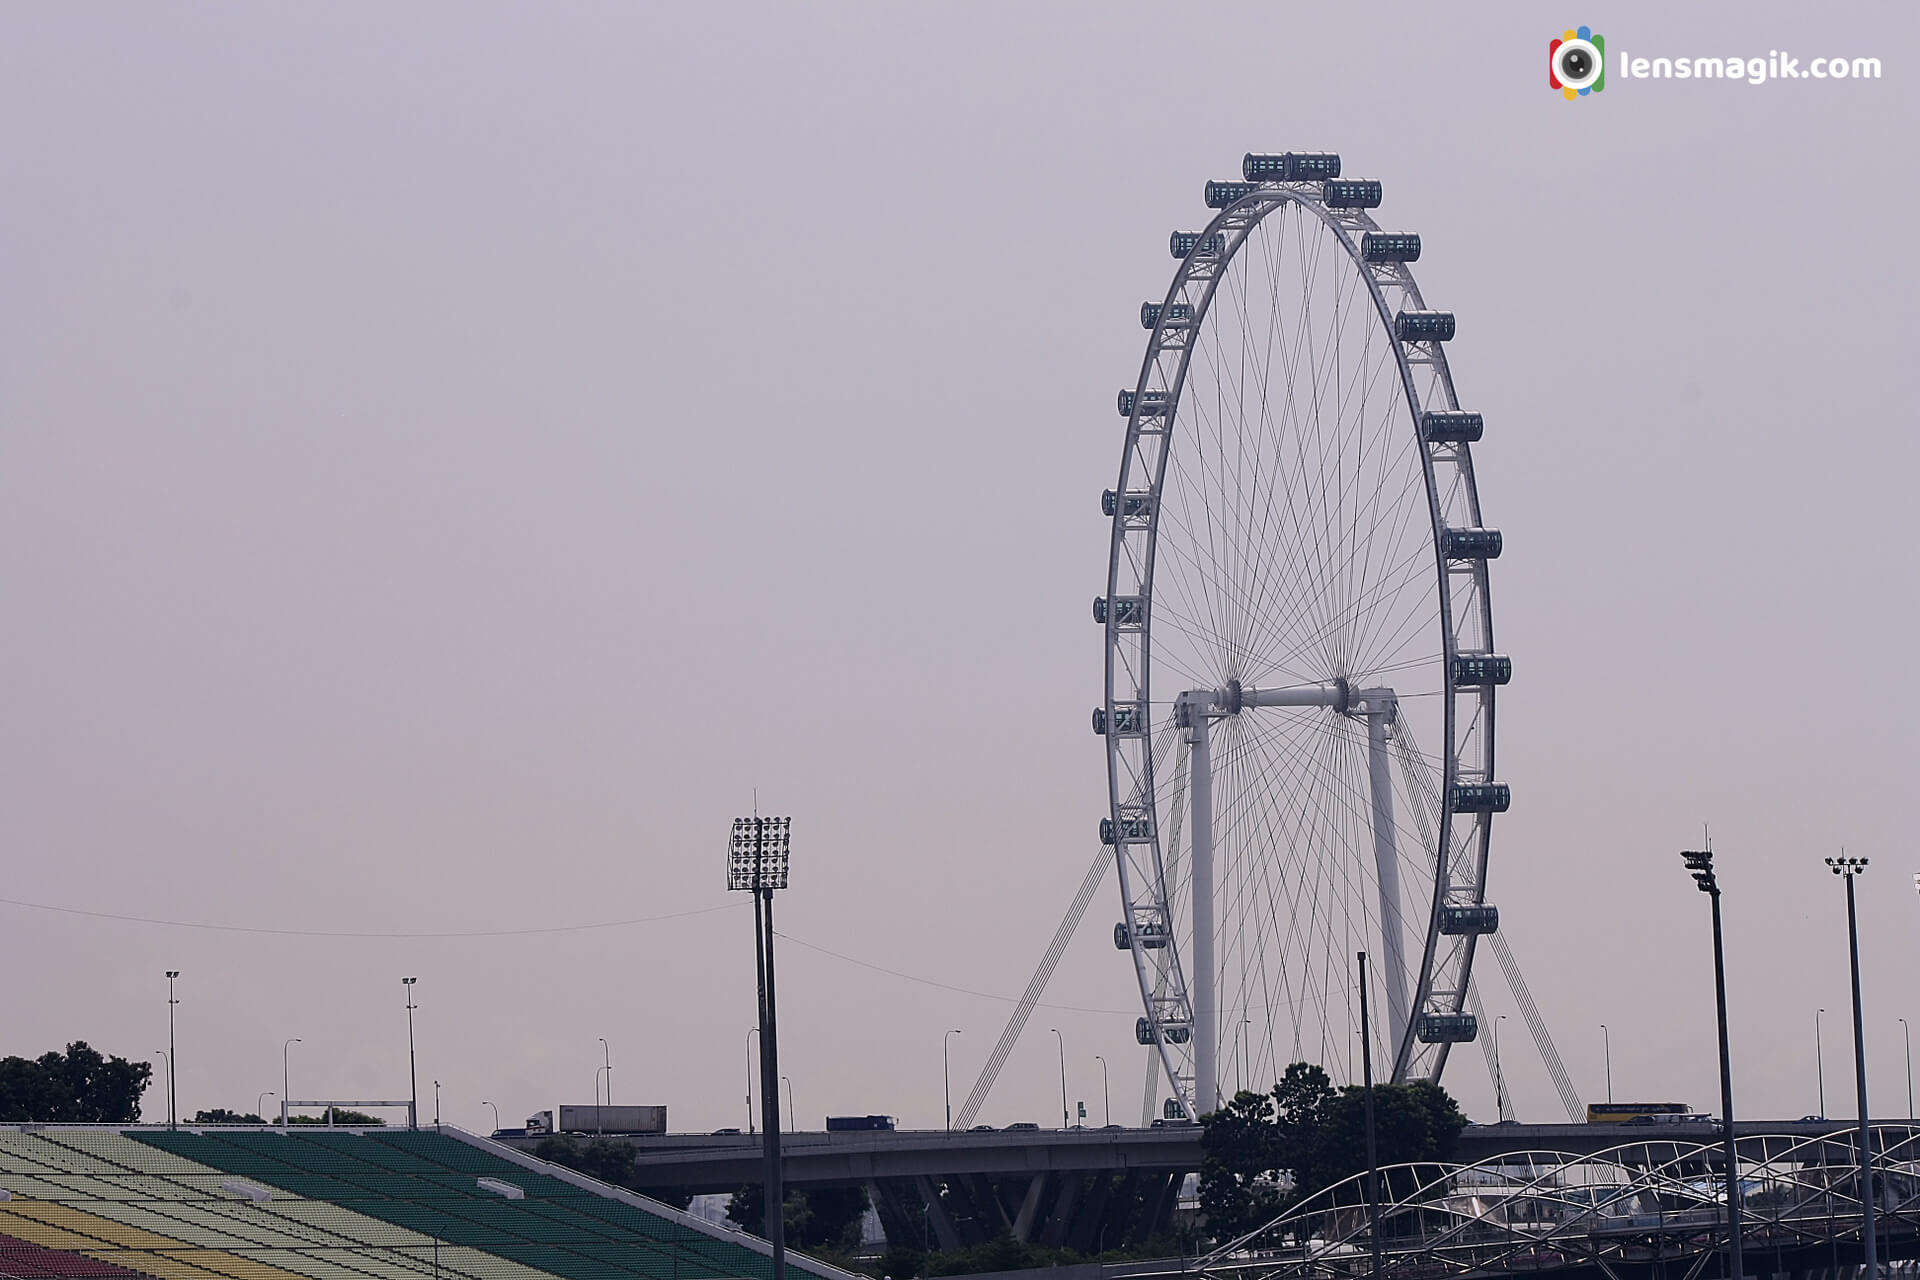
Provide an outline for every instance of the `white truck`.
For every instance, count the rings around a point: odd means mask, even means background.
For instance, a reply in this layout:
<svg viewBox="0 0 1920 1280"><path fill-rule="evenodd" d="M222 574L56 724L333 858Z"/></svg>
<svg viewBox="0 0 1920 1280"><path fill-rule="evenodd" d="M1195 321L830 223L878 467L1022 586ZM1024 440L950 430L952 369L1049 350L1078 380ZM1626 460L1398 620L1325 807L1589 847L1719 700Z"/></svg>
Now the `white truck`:
<svg viewBox="0 0 1920 1280"><path fill-rule="evenodd" d="M537 1112L527 1118L526 1133L531 1136L556 1134L611 1135L661 1134L667 1133L667 1108L663 1105L638 1105L562 1104L553 1109Z"/></svg>

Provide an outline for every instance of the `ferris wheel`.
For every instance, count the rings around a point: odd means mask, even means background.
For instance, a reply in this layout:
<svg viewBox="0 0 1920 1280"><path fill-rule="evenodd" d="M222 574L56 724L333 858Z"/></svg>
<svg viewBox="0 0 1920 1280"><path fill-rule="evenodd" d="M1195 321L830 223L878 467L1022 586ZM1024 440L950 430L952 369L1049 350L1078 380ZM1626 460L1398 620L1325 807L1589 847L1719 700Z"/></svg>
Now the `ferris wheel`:
<svg viewBox="0 0 1920 1280"><path fill-rule="evenodd" d="M1163 298L1140 309L1148 341L1138 377L1117 403L1126 426L1117 485L1102 496L1112 528L1106 592L1093 603L1105 637L1105 699L1092 718L1107 751L1110 800L1100 837L1112 849L1124 910L1113 939L1132 958L1144 1010L1135 1027L1170 1090L1164 1114L1197 1118L1241 1087L1268 1089L1290 1062L1319 1062L1338 1080L1360 1077L1358 951L1369 953L1373 1058L1392 1080L1439 1079L1451 1046L1478 1037L1468 990L1477 939L1499 927L1485 890L1492 819L1510 800L1494 771L1494 695L1512 667L1494 648L1487 573L1503 542L1482 520L1470 450L1484 432L1481 414L1460 409L1445 353L1456 317L1428 307L1411 273L1422 240L1375 224L1381 183L1343 177L1337 154L1247 154L1241 180L1205 184L1210 222L1170 236L1175 272Z"/></svg>

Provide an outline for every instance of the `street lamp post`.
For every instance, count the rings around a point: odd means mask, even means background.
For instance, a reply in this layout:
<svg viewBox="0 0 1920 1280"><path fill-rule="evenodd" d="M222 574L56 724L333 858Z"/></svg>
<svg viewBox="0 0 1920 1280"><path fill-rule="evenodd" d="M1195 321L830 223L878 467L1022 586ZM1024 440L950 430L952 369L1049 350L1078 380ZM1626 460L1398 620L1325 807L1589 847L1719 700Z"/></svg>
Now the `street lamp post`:
<svg viewBox="0 0 1920 1280"><path fill-rule="evenodd" d="M1843 857L1824 859L1830 870L1845 881L1846 892L1854 1031L1860 1174L1863 1206L1864 1280L1877 1280L1876 1202L1877 1194L1872 1175L1872 1154L1870 1142L1870 1119L1864 1049L1864 1036L1854 881L1867 867L1868 859Z"/></svg>
<svg viewBox="0 0 1920 1280"><path fill-rule="evenodd" d="M1915 1117L1910 1029L1906 1018L1898 1018L1903 1028L1903 1040L1905 1044L1907 1073L1907 1093L1909 1105L1909 1117L1910 1123Z"/></svg>
<svg viewBox="0 0 1920 1280"><path fill-rule="evenodd" d="M765 818L757 816L734 819L728 850L728 890L751 892L755 906L755 945L758 1010L764 1168L764 1236L772 1247L772 1280L786 1280L783 1177L780 1160L779 1083L777 1048L777 1008L774 953L773 901L775 891L788 886L791 818Z"/></svg>
<svg viewBox="0 0 1920 1280"><path fill-rule="evenodd" d="M1368 960L1365 950L1357 953L1360 994L1360 1029L1365 1097L1365 1142L1368 1168L1367 1201L1372 1271L1372 1280L1381 1280L1383 1243L1381 1238L1378 1213L1379 1189L1374 1089L1370 1045L1370 1024L1368 1016ZM1496 1018L1495 1029L1497 1037L1498 1022Z"/></svg>
<svg viewBox="0 0 1920 1280"><path fill-rule="evenodd" d="M440 1087L440 1083L437 1079L433 1081L434 1091L434 1125L437 1131L440 1125L440 1104L439 1099Z"/></svg>
<svg viewBox="0 0 1920 1280"><path fill-rule="evenodd" d="M1506 1019L1507 1015L1497 1015L1494 1022L1492 1040L1494 1067L1494 1080L1496 1088L1496 1118L1503 1121L1508 1118L1506 1096L1504 1090L1504 1078L1499 1051L1500 1024Z"/></svg>
<svg viewBox="0 0 1920 1280"><path fill-rule="evenodd" d="M1816 1058L1818 1113L1820 1119L1825 1121L1824 1082L1824 1067L1821 1031L1821 1021L1825 1008L1817 1008L1816 1013Z"/></svg>
<svg viewBox="0 0 1920 1280"><path fill-rule="evenodd" d="M1102 1068L1103 1090L1103 1108L1104 1114L1103 1125L1111 1127L1110 1094L1107 1063L1102 1055L1094 1055L1101 1064Z"/></svg>
<svg viewBox="0 0 1920 1280"><path fill-rule="evenodd" d="M746 1102L749 1119L748 1135L757 1133L753 1105L753 1077L756 1067L756 1057L753 1047L754 1038L759 1034L758 1026L748 1029L745 1039L747 1047L747 1083Z"/></svg>
<svg viewBox="0 0 1920 1280"><path fill-rule="evenodd" d="M408 1020L411 1105L409 1116L409 1128L417 1128L418 1093L413 1018L413 1012L416 1006L413 997L413 986L417 981L417 977L402 977L403 987L406 994L406 1005Z"/></svg>
<svg viewBox="0 0 1920 1280"><path fill-rule="evenodd" d="M175 1012L178 1002L175 992L175 981L182 971L164 971L168 984L169 1021L168 1117L169 1130L177 1127L177 1114L176 1073L173 1068L174 1057L177 1053L175 1034Z"/></svg>
<svg viewBox="0 0 1920 1280"><path fill-rule="evenodd" d="M482 1105L486 1105L492 1109L494 1124L494 1132L498 1133L500 1129L500 1124L497 1105L489 1101L482 1100Z"/></svg>
<svg viewBox="0 0 1920 1280"><path fill-rule="evenodd" d="M290 1038L283 1042L283 1090L281 1094L282 1104L282 1127L286 1127L288 1120L288 1109L290 1097L289 1079L290 1075L289 1064L289 1051L291 1043L302 1043L301 1038Z"/></svg>
<svg viewBox="0 0 1920 1280"><path fill-rule="evenodd" d="M173 1127L171 1114L173 1089L173 1073L171 1052L166 1049L156 1049L155 1053L163 1058L166 1068L166 1072L169 1102L169 1128Z"/></svg>
<svg viewBox="0 0 1920 1280"><path fill-rule="evenodd" d="M1071 1128L1071 1122L1067 1098L1067 1092L1066 1071L1064 1063L1064 1039L1058 1028L1050 1028L1058 1041L1060 1069L1063 1127L1063 1132Z"/></svg>
<svg viewBox="0 0 1920 1280"><path fill-rule="evenodd" d="M1251 1072L1250 1065L1247 1061L1248 1053L1248 1034L1252 1020L1244 1017L1240 1022L1240 1052L1236 1074L1237 1091L1245 1088L1245 1079Z"/></svg>
<svg viewBox="0 0 1920 1280"><path fill-rule="evenodd" d="M1606 1097L1609 1104L1613 1103L1613 1093L1611 1083L1610 1045L1610 1036L1607 1024L1601 1023L1600 1028L1603 1033L1603 1054L1605 1063Z"/></svg>
<svg viewBox="0 0 1920 1280"><path fill-rule="evenodd" d="M943 1035L943 1087L945 1100L946 1126L947 1131L952 1132L952 1120L950 1078L950 1061L948 1049L951 1035L961 1033L959 1029L949 1029Z"/></svg>
<svg viewBox="0 0 1920 1280"><path fill-rule="evenodd" d="M1722 1107L1723 1154L1728 1218L1729 1277L1744 1277L1744 1249L1742 1233L1742 1215L1732 1096L1720 889L1713 868L1713 853L1709 847L1700 851L1683 851L1683 861L1699 889L1710 897L1715 973Z"/></svg>
<svg viewBox="0 0 1920 1280"><path fill-rule="evenodd" d="M263 1123L266 1123L264 1108L264 1098L268 1096L276 1096L272 1090L267 1091L262 1091L257 1097L256 1115L260 1116Z"/></svg>
<svg viewBox="0 0 1920 1280"><path fill-rule="evenodd" d="M782 1074L781 1079L786 1091L787 1101L787 1120L789 1133L797 1132L796 1119L796 1109L793 1102L793 1093L790 1077Z"/></svg>

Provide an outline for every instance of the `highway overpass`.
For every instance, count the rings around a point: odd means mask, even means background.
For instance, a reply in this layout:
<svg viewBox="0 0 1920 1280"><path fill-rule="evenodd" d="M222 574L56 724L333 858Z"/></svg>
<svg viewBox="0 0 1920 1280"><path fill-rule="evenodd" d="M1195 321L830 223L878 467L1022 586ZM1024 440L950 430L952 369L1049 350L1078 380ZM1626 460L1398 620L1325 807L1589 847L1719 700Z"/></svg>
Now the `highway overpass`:
<svg viewBox="0 0 1920 1280"><path fill-rule="evenodd" d="M866 1184L891 1240L925 1238L948 1250L1009 1232L1017 1238L1087 1252L1164 1238L1186 1176L1200 1168L1202 1131L1194 1125L1144 1129L1002 1130L984 1132L925 1130L788 1133L781 1136L784 1177L789 1186ZM636 1158L628 1184L638 1189L726 1192L762 1179L762 1139L755 1134L610 1135L606 1140L632 1147ZM1467 1164L1530 1149L1588 1155L1617 1145L1668 1140L1682 1144L1710 1142L1718 1135L1714 1123L1510 1124L1468 1126L1453 1158ZM1853 1128L1847 1122L1747 1121L1736 1124L1737 1135L1781 1134L1809 1137ZM503 1136L499 1140L533 1152L545 1138Z"/></svg>

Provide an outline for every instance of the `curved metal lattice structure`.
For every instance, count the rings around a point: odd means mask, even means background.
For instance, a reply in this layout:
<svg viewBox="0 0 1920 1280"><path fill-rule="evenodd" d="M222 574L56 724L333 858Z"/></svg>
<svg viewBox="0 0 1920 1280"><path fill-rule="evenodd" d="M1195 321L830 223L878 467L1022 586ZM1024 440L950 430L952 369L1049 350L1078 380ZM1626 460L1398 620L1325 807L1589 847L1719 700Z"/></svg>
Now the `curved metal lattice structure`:
<svg viewBox="0 0 1920 1280"><path fill-rule="evenodd" d="M1494 697L1512 664L1494 649L1487 571L1503 540L1482 522L1471 449L1484 430L1481 414L1460 408L1446 353L1456 317L1430 308L1411 274L1422 240L1375 223L1381 183L1341 177L1340 157L1325 153L1248 154L1240 181L1207 183L1208 223L1170 238L1175 274L1162 300L1141 306L1147 346L1137 380L1118 396L1126 431L1116 487L1102 496L1112 527L1106 590L1093 606L1106 637L1105 698L1092 720L1108 751L1109 807L1100 835L1114 850L1124 911L1114 943L1131 954L1144 1007L1136 1036L1156 1053L1172 1094L1167 1112L1197 1118L1238 1086L1265 1087L1295 1060L1322 1062L1337 1079L1358 1079L1353 951L1373 954L1381 990L1371 1034L1394 1079L1439 1078L1451 1046L1477 1036L1466 1002L1476 939L1498 928L1484 892L1492 819L1509 801L1494 775Z"/></svg>
<svg viewBox="0 0 1920 1280"><path fill-rule="evenodd" d="M1654 1262L1674 1263L1682 1277L1726 1245L1724 1164L1721 1145L1649 1139L1585 1155L1548 1151L1521 1151L1476 1164L1406 1164L1382 1168L1379 1216L1382 1252L1387 1272L1403 1278L1597 1267L1605 1274ZM1738 1140L1745 1250L1766 1256L1860 1240L1863 1215L1857 1130L1816 1137L1749 1135ZM1371 1275L1373 1246L1364 1173L1325 1189L1266 1226L1215 1251L1190 1269L1237 1280L1354 1280ZM1879 1234L1920 1237L1920 1131L1905 1123L1870 1129Z"/></svg>

